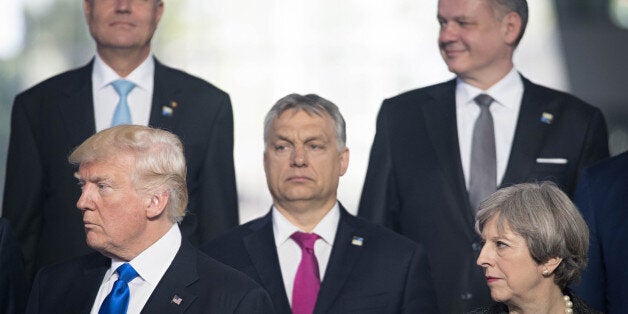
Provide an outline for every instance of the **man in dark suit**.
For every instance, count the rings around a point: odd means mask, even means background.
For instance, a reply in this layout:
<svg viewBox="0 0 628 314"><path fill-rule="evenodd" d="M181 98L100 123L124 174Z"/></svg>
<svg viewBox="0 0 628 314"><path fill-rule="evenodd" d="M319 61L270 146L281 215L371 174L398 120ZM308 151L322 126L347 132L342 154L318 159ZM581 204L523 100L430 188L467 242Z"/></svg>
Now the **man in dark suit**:
<svg viewBox="0 0 628 314"><path fill-rule="evenodd" d="M600 162L584 170L575 193L575 201L589 227L590 237L587 267L583 273L580 284L575 286L574 290L591 306L606 313L628 313L628 301L626 297L628 293L628 270L625 265L628 258L628 193L628 151L617 156Z"/></svg>
<svg viewBox="0 0 628 314"><path fill-rule="evenodd" d="M454 80L404 93L384 101L377 119L377 128L359 208L358 215L391 228L425 246L433 275L437 298L443 312L464 312L492 303L482 270L474 264L483 245L474 230L474 218L478 203L498 188L522 182L552 180L569 194L573 193L579 170L595 161L608 156L606 127L601 111L572 96L537 85L522 77L513 66L512 57L516 46L523 35L527 19L527 4L525 0L440 0L438 4L438 20L440 24L439 45L442 56L450 71L458 76Z"/></svg>
<svg viewBox="0 0 628 314"><path fill-rule="evenodd" d="M21 256L20 251L9 224L5 219L0 218L0 313L11 314L23 313L25 306L27 296L24 273L21 261Z"/></svg>
<svg viewBox="0 0 628 314"><path fill-rule="evenodd" d="M96 252L43 268L37 275L27 307L27 313L154 313L273 313L272 304L266 292L247 276L208 257L192 246L181 234L178 224L183 218L187 204L186 169L183 147L177 136L164 130L132 125L121 125L104 130L92 136L72 152L69 158L70 162L79 166L76 176L82 191L77 206L82 213L87 243Z"/></svg>
<svg viewBox="0 0 628 314"><path fill-rule="evenodd" d="M245 273L262 285L271 296L277 313L431 313L436 311L429 272L422 249L413 242L382 227L350 215L336 199L338 183L348 166L349 152L346 146L345 123L337 107L330 102L316 95L291 94L279 100L266 116L264 132L265 147L264 164L268 186L273 199L273 206L267 215L243 225L204 245L201 249L216 259ZM303 238L310 238L314 243L304 244Z"/></svg>
<svg viewBox="0 0 628 314"><path fill-rule="evenodd" d="M228 95L207 82L161 64L150 54L150 41L164 9L162 0L140 1L118 1L84 0L86 18L97 49L96 57L85 66L53 77L18 95L13 106L5 190L3 203L4 215L12 224L24 255L26 270L30 280L40 267L70 257L91 252L85 243L80 214L73 206L78 194L72 174L74 169L65 161L71 150L91 135L114 124L115 110L125 97L130 116L126 123L158 127L172 131L182 139L188 164L188 184L190 192L189 213L181 225L183 233L195 245L204 242L225 230L238 224L237 197L233 161L233 126L232 109ZM135 84L126 97L120 96L114 86L119 81Z"/></svg>

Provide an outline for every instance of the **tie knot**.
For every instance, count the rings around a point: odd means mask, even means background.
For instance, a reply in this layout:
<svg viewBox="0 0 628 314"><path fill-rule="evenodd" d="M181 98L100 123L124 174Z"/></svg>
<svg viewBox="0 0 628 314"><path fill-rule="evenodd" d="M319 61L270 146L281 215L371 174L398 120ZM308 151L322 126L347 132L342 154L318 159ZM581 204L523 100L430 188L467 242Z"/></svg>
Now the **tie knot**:
<svg viewBox="0 0 628 314"><path fill-rule="evenodd" d="M486 94L480 94L474 99L477 104L481 107L489 107L494 100L492 97Z"/></svg>
<svg viewBox="0 0 628 314"><path fill-rule="evenodd" d="M127 80L123 80L121 79L115 81L111 83L114 88L118 94L118 95L122 97L126 97L131 90L136 86L134 83Z"/></svg>
<svg viewBox="0 0 628 314"><path fill-rule="evenodd" d="M301 248L302 249L313 249L315 241L320 237L316 234L312 233L307 233L299 232L297 231L291 235L291 237Z"/></svg>
<svg viewBox="0 0 628 314"><path fill-rule="evenodd" d="M123 282L127 283L131 281L136 277L138 276L138 274L132 266L128 263L124 263L116 269L116 271L119 275L119 280L123 281Z"/></svg>

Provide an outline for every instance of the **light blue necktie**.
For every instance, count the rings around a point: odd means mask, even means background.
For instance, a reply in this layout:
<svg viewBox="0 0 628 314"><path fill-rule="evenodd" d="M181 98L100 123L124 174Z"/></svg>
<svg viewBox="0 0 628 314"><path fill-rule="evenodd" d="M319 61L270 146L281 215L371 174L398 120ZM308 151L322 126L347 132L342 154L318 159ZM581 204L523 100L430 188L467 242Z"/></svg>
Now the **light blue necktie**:
<svg viewBox="0 0 628 314"><path fill-rule="evenodd" d="M115 314L126 313L128 307L130 294L129 290L128 283L138 276L137 272L133 268L130 264L124 263L115 270L119 275L118 279L114 284L113 288L102 304L99 310L99 314Z"/></svg>
<svg viewBox="0 0 628 314"><path fill-rule="evenodd" d="M117 125L126 124L132 124L132 120L130 111L129 107L127 103L127 97L130 92L136 85L130 81L124 80L117 80L111 83L114 88L119 96L119 101L115 109L111 124L112 127Z"/></svg>

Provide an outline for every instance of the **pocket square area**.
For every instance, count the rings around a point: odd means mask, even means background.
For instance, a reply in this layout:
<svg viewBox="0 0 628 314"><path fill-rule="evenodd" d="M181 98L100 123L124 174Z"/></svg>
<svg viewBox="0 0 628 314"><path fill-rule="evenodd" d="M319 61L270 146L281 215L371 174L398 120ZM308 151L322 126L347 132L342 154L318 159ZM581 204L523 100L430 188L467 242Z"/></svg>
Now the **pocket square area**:
<svg viewBox="0 0 628 314"><path fill-rule="evenodd" d="M537 158L536 161L537 163L550 164L567 164L568 160L564 158Z"/></svg>

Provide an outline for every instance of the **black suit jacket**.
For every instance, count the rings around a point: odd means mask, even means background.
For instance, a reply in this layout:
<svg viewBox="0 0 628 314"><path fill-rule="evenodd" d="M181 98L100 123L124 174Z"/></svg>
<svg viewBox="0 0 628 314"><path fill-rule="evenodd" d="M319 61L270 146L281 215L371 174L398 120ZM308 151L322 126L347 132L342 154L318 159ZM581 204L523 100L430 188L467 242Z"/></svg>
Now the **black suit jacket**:
<svg viewBox="0 0 628 314"><path fill-rule="evenodd" d="M455 105L455 80L411 91L384 101L377 119L377 126L358 215L391 228L425 246L434 278L439 305L443 312L464 312L492 303L482 269L474 264L481 248L480 239L474 230L474 213L469 203L460 157ZM524 92L508 164L501 186L530 181L553 180L569 194L573 192L579 169L609 155L605 122L599 110L570 95L537 85L523 78ZM567 164L541 164L536 162L536 158L566 158ZM551 123L541 122L543 112L554 115Z"/></svg>
<svg viewBox="0 0 628 314"><path fill-rule="evenodd" d="M341 217L326 271L323 278L315 307L314 313L432 313L437 312L428 267L423 250L413 242L386 229L351 215L341 205ZM238 227L224 235L204 245L201 249L214 258L247 274L265 288L270 295L277 313L291 314L291 311L283 281L274 239L271 212L265 216ZM354 237L364 238L362 245L351 244Z"/></svg>
<svg viewBox="0 0 628 314"><path fill-rule="evenodd" d="M24 273L22 265L22 260L20 251L9 224L5 219L0 218L0 313L9 314L16 314L23 313L25 307L27 294L26 289Z"/></svg>
<svg viewBox="0 0 628 314"><path fill-rule="evenodd" d="M141 313L243 313L274 313L271 302L266 292L247 276L205 255L191 245L187 240L183 239L179 250L170 266L150 296ZM30 295L26 313L89 313L92 307L105 274L110 266L111 260L95 252L57 264L45 267L38 273ZM183 300L178 304L171 302L176 294Z"/></svg>
<svg viewBox="0 0 628 314"><path fill-rule="evenodd" d="M575 201L589 227L590 237L587 267L583 273L581 283L573 288L588 304L597 309L609 313L628 313L628 270L626 266L628 255L628 151L620 155L595 164L584 171L575 194Z"/></svg>
<svg viewBox="0 0 628 314"><path fill-rule="evenodd" d="M31 278L40 267L66 258L85 254L92 251L86 245L81 213L75 206L81 192L73 175L75 170L67 161L70 152L95 132L95 123L91 80L93 61L84 67L55 76L18 95L13 105L3 208L5 217L11 222L24 254L26 270ZM202 243L238 223L237 197L233 161L233 119L229 96L209 83L180 71L167 67L156 61L153 99L149 125L168 130L178 135L183 142L187 165L190 200L187 214L182 224L182 232L195 244ZM172 116L162 115L162 107L173 108Z"/></svg>

